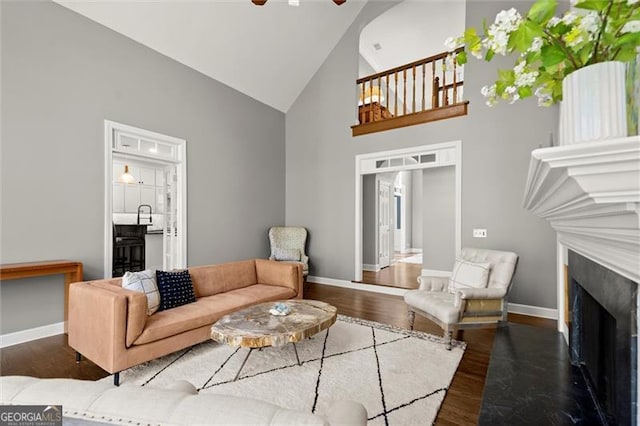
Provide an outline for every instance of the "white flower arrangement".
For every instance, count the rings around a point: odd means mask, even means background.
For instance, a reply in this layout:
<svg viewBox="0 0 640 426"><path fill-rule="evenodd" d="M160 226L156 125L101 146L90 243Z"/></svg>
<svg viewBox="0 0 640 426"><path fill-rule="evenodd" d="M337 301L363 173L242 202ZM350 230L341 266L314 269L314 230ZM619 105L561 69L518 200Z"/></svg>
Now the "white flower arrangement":
<svg viewBox="0 0 640 426"><path fill-rule="evenodd" d="M500 100L506 100L512 103L525 97L536 96L540 106L548 106L562 99L562 80L573 71L599 62L612 61L630 62L636 59L637 49L640 44L640 0L572 0L572 8L559 17L555 16L558 5L557 0L537 0L524 17L514 8L498 12L493 24L484 26L484 36L479 36L475 28L468 28L462 36L445 40L445 46L452 51L464 45L464 51L457 54L456 59L461 66L467 62L467 53L490 62L496 53L502 55L519 54L512 70L499 70L496 82L482 88L481 92L487 99L487 104L493 106Z"/></svg>

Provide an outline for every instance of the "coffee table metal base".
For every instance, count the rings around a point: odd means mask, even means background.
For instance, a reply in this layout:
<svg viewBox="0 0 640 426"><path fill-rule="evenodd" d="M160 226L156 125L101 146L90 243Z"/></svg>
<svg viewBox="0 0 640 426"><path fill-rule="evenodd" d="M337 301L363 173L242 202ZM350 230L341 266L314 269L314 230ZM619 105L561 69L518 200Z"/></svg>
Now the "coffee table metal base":
<svg viewBox="0 0 640 426"><path fill-rule="evenodd" d="M234 382L237 381L248 359L251 354L256 348L249 348L249 350L240 367L236 375L233 380ZM299 366L301 366L301 364L295 342L292 342L296 358L297 364ZM259 348L257 349L261 350L264 348Z"/></svg>

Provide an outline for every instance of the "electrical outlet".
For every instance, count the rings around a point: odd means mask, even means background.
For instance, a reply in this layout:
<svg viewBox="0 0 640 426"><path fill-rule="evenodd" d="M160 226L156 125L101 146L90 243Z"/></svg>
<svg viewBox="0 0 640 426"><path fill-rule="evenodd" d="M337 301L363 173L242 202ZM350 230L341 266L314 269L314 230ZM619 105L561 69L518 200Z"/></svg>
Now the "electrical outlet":
<svg viewBox="0 0 640 426"><path fill-rule="evenodd" d="M485 229L473 229L473 237L476 238L486 238L487 236L487 230Z"/></svg>

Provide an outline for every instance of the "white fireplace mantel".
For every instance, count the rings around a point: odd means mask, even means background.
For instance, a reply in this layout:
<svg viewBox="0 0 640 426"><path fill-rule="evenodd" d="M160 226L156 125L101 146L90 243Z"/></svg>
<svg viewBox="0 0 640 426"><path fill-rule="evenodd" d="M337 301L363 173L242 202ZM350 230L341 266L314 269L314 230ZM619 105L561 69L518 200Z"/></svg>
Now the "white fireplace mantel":
<svg viewBox="0 0 640 426"><path fill-rule="evenodd" d="M629 137L539 149L532 152L523 205L535 214L549 221L558 236L558 243L640 284L640 136Z"/></svg>

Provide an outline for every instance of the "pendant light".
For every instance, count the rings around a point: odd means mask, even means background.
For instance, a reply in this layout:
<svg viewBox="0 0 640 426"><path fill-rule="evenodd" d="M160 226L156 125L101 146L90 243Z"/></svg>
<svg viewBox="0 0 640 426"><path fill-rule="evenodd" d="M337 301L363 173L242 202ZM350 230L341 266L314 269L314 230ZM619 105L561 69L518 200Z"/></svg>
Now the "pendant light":
<svg viewBox="0 0 640 426"><path fill-rule="evenodd" d="M135 183L136 181L135 177L134 176L130 174L128 165L124 165L124 173L120 176L118 180L123 183Z"/></svg>

